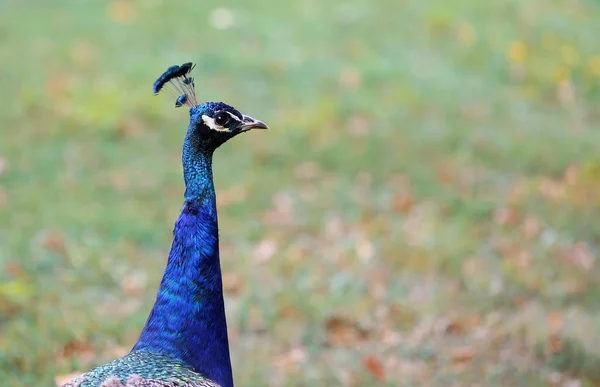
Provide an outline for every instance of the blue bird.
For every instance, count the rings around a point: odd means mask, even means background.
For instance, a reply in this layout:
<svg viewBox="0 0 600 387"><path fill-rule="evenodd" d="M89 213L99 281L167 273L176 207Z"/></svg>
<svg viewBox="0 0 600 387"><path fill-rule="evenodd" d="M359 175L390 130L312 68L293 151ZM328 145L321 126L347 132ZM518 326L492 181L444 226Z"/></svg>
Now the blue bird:
<svg viewBox="0 0 600 387"><path fill-rule="evenodd" d="M188 76L194 66L190 62L180 66L171 66L154 84L153 91L158 94L164 86L170 86L177 95L177 105L189 106L190 120L182 151L183 174L185 183L184 203L174 228L174 238L168 260L155 303L138 340L128 355L92 370L67 383L62 387L232 387L233 381L227 331L219 253L217 211L212 169L213 152L222 144L239 134L254 129L269 129L266 124L249 116L222 102L197 103L193 78Z"/></svg>

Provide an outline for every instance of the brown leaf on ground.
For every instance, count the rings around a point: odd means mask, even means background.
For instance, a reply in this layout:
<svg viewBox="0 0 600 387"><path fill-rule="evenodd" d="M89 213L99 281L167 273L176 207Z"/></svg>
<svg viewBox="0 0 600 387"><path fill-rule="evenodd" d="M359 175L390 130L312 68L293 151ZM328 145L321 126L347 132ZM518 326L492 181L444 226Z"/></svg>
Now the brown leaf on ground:
<svg viewBox="0 0 600 387"><path fill-rule="evenodd" d="M562 327L563 325L563 318L561 313L557 312L550 312L548 316L548 322L550 329L550 331L554 334L558 333Z"/></svg>
<svg viewBox="0 0 600 387"><path fill-rule="evenodd" d="M579 242L570 247L563 256L565 261L572 264L582 270L589 271L593 269L595 263L595 259L593 254L587 243L583 242Z"/></svg>
<svg viewBox="0 0 600 387"><path fill-rule="evenodd" d="M229 295L238 296L244 288L244 284L242 278L237 273L231 272L227 272L223 274L223 287L225 292Z"/></svg>
<svg viewBox="0 0 600 387"><path fill-rule="evenodd" d="M569 165L565 170L563 178L566 183L571 186L575 186L578 183L580 175L580 168L574 165Z"/></svg>
<svg viewBox="0 0 600 387"><path fill-rule="evenodd" d="M65 240L64 236L60 231L56 230L52 230L47 233L43 235L40 241L41 246L55 253L65 253Z"/></svg>
<svg viewBox="0 0 600 387"><path fill-rule="evenodd" d="M513 257L513 261L514 261L516 266L521 269L529 267L531 262L531 253L527 251L523 250L521 250Z"/></svg>
<svg viewBox="0 0 600 387"><path fill-rule="evenodd" d="M475 354L475 350L470 346L463 346L452 349L450 357L454 363L465 363L469 362L474 358Z"/></svg>
<svg viewBox="0 0 600 387"><path fill-rule="evenodd" d="M276 368L284 369L286 373L291 374L298 373L300 370L300 364L304 363L308 358L308 354L305 348L301 347L296 347L285 353L277 356L273 359L273 363L278 367Z"/></svg>
<svg viewBox="0 0 600 387"><path fill-rule="evenodd" d="M279 315L281 318L288 319L292 319L297 320L303 317L304 317L304 315L301 311L301 310L293 306L289 305L284 305L279 311Z"/></svg>
<svg viewBox="0 0 600 387"><path fill-rule="evenodd" d="M434 327L437 332L449 335L456 336L462 336L472 329L480 324L482 319L481 316L473 315L469 315L467 316L456 317L447 318L449 317L443 318L436 322Z"/></svg>
<svg viewBox="0 0 600 387"><path fill-rule="evenodd" d="M325 321L326 340L326 344L330 346L341 347L355 347L359 345L369 337L370 333L368 330L361 327L358 322L349 318L338 316L333 316Z"/></svg>
<svg viewBox="0 0 600 387"><path fill-rule="evenodd" d="M521 307L527 303L529 299L526 295L518 295L514 297L511 300L512 305L516 307Z"/></svg>
<svg viewBox="0 0 600 387"><path fill-rule="evenodd" d="M438 182L444 185L449 185L453 182L455 178L455 174L453 169L452 168L449 164L444 163L437 168L436 173L436 177Z"/></svg>
<svg viewBox="0 0 600 387"><path fill-rule="evenodd" d="M61 352L58 353L57 361L60 362L73 358L77 358L81 364L86 364L92 362L96 358L97 354L92 345L88 343L74 339L64 345L64 346Z"/></svg>
<svg viewBox="0 0 600 387"><path fill-rule="evenodd" d="M565 281L564 285L564 289L566 293L571 295L578 294L583 294L587 293L590 282L586 279L572 278Z"/></svg>
<svg viewBox="0 0 600 387"><path fill-rule="evenodd" d="M84 342L76 340L72 340L63 347L62 354L65 357L70 357L75 355L79 356L82 354L94 354L94 349L91 344Z"/></svg>
<svg viewBox="0 0 600 387"><path fill-rule="evenodd" d="M126 295L138 295L142 293L145 287L146 281L146 277L138 272L133 272L135 273L130 273L124 276L121 281L121 286Z"/></svg>
<svg viewBox="0 0 600 387"><path fill-rule="evenodd" d="M69 86L69 77L65 74L58 73L54 73L49 76L48 81L46 85L46 92L50 97L55 98L61 98L66 96L68 92Z"/></svg>
<svg viewBox="0 0 600 387"><path fill-rule="evenodd" d="M544 178L540 183L539 188L539 192L542 197L550 201L562 201L565 197L566 194L564 185L554 180L548 178Z"/></svg>
<svg viewBox="0 0 600 387"><path fill-rule="evenodd" d="M496 208L493 214L493 218L495 223L503 226L513 226L517 225L520 219L520 214L515 208L509 207Z"/></svg>
<svg viewBox="0 0 600 387"><path fill-rule="evenodd" d="M529 215L524 219L522 226L522 230L524 235L526 239L531 239L540 234L542 226L540 221L536 217Z"/></svg>
<svg viewBox="0 0 600 387"><path fill-rule="evenodd" d="M19 262L13 261L7 261L4 266L5 273L12 277L19 277L25 275L25 271Z"/></svg>
<svg viewBox="0 0 600 387"><path fill-rule="evenodd" d="M385 382L386 378L386 375L384 367L381 361L378 357L374 356L368 356L363 359L363 363L368 372L376 379L381 382Z"/></svg>
<svg viewBox="0 0 600 387"><path fill-rule="evenodd" d="M552 354L555 354L560 352L562 348L562 342L561 338L557 335L553 334L549 336L547 344L548 352Z"/></svg>
<svg viewBox="0 0 600 387"><path fill-rule="evenodd" d="M504 259L510 259L518 253L519 249L517 245L516 245L514 241L508 238L498 238L492 241L492 246L497 253Z"/></svg>
<svg viewBox="0 0 600 387"><path fill-rule="evenodd" d="M413 208L414 202L413 196L407 193L403 193L405 194L400 194L395 197L393 201L393 209L398 212L401 213L407 213Z"/></svg>
<svg viewBox="0 0 600 387"><path fill-rule="evenodd" d="M565 265L585 271L593 269L595 262L595 258L585 242L579 242L569 246L557 246L554 251L558 261Z"/></svg>

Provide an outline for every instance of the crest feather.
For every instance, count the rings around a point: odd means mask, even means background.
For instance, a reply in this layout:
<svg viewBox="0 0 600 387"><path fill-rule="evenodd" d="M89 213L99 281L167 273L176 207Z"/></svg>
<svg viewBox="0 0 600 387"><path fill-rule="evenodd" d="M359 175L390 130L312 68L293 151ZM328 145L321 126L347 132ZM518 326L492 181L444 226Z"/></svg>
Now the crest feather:
<svg viewBox="0 0 600 387"><path fill-rule="evenodd" d="M180 65L175 65L171 66L154 82L153 89L154 94L158 94L165 86L169 86L170 90L175 93L176 99L175 107L180 107L185 105L191 108L198 106L197 97L196 99L194 78L189 76L189 75L196 65L191 62Z"/></svg>

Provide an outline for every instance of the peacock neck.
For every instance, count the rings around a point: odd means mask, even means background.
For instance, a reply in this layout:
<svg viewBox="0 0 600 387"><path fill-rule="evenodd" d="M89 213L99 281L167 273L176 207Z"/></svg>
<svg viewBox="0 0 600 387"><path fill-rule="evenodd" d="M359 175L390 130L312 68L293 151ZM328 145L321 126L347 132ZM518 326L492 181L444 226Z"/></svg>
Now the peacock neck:
<svg viewBox="0 0 600 387"><path fill-rule="evenodd" d="M233 386L222 285L218 240L218 227L215 194L212 176L212 152L198 151L186 141L183 153L184 179L186 184L185 201L174 229L174 238L167 265L153 309L133 351L142 350L168 355L185 363L223 387Z"/></svg>

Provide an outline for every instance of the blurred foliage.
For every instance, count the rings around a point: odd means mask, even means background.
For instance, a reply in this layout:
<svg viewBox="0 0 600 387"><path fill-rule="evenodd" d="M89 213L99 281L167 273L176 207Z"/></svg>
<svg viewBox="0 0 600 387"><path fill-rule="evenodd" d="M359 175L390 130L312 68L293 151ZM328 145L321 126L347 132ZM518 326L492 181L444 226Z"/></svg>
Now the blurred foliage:
<svg viewBox="0 0 600 387"><path fill-rule="evenodd" d="M600 47L600 3L592 1L381 1L212 2L185 0L42 1L0 0L0 370L2 386L52 386L69 375L126 354L137 337L152 304L170 246L171 230L183 197L179 154L188 114L172 109L172 99L152 97L151 83L169 64L197 61L196 76L200 100L222 100L270 124L271 132L243 135L218 150L214 166L220 213L221 252L236 385L395 386L597 386L600 339L600 278L599 274L600 210Z"/></svg>

